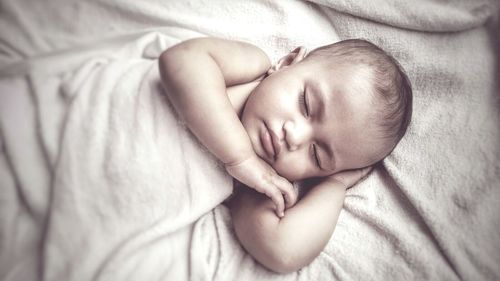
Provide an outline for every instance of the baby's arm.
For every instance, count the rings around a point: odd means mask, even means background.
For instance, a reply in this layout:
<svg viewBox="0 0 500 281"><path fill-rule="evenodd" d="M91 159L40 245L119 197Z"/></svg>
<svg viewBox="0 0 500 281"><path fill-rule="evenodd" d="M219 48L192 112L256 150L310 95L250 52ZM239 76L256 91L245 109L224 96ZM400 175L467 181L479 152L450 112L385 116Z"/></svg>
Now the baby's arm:
<svg viewBox="0 0 500 281"><path fill-rule="evenodd" d="M272 202L266 198L250 190L242 190L230 203L231 212L236 235L245 249L257 260L263 265L276 272L286 273L295 271L310 263L325 247L333 232L344 201L345 190L355 184L369 172L371 168L343 172L324 179L315 186L293 207L287 210L285 218L279 219L272 212Z"/></svg>
<svg viewBox="0 0 500 281"><path fill-rule="evenodd" d="M231 175L246 185L266 194L273 199L277 207L277 212L281 214L284 208L283 192L289 204L293 198L293 188L291 184L281 177L254 152L249 137L234 110L226 93L226 88L255 80L270 68L270 61L266 54L256 46L241 42L212 38L199 38L183 42L163 52L159 60L160 73L163 84L167 90L169 97L177 111L184 119L187 125L200 141L204 145L219 159L225 164L228 171Z"/></svg>
<svg viewBox="0 0 500 281"><path fill-rule="evenodd" d="M270 66L269 60L263 52L256 47L246 43L212 38L199 38L183 42L163 52L159 59L161 77L175 108L184 118L189 127L201 141L205 145L223 162L227 164L240 162L254 153L249 139L226 94L226 88L231 86L248 82L254 80L267 71Z"/></svg>

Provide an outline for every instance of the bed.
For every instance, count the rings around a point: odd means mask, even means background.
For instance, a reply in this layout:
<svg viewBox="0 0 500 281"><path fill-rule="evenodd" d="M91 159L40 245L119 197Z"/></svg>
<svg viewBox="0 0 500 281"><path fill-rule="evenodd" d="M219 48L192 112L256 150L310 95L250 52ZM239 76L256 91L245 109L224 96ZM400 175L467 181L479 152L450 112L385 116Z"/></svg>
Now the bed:
<svg viewBox="0 0 500 281"><path fill-rule="evenodd" d="M495 1L348 1L272 1L268 0L234 1L133 1L1 0L0 8L0 279L5 280L500 280L500 167L499 4ZM382 47L400 61L414 85L414 114L408 133L392 154L379 164L366 180L349 190L335 231L325 249L311 264L296 272L282 275L271 272L253 260L237 242L227 207L222 203L232 192L231 179L216 160L196 141L173 111L159 82L156 59L163 50L183 40L202 36L214 36L250 42L264 49L273 61L302 44L309 49L346 38L365 38Z"/></svg>

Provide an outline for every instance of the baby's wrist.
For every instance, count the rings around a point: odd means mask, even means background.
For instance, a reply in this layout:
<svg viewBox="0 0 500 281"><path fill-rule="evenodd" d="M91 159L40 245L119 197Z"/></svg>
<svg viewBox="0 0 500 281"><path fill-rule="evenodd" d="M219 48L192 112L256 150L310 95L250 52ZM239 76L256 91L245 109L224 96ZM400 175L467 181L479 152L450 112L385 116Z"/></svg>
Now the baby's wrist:
<svg viewBox="0 0 500 281"><path fill-rule="evenodd" d="M328 177L327 179L331 184L332 186L336 186L338 188L342 188L346 190L352 187L341 180L335 177Z"/></svg>
<svg viewBox="0 0 500 281"><path fill-rule="evenodd" d="M243 153L236 157L226 162L224 162L225 167L232 167L237 166L247 161L256 156L254 152L253 151L250 153Z"/></svg>

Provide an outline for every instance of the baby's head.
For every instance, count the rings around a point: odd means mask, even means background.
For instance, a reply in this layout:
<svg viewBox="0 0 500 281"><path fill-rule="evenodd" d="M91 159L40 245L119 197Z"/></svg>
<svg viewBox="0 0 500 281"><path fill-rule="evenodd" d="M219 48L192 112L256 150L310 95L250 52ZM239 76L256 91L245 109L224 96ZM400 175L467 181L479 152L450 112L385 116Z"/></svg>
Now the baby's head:
<svg viewBox="0 0 500 281"><path fill-rule="evenodd" d="M247 100L242 116L242 122L250 137L255 152L268 163L282 176L291 181L330 175L341 171L369 166L381 160L391 152L404 135L411 119L412 105L412 92L410 82L403 70L396 60L375 45L364 40L354 39L339 42L318 48L306 55L305 48L298 48L284 57L269 71L269 75L255 89Z"/></svg>

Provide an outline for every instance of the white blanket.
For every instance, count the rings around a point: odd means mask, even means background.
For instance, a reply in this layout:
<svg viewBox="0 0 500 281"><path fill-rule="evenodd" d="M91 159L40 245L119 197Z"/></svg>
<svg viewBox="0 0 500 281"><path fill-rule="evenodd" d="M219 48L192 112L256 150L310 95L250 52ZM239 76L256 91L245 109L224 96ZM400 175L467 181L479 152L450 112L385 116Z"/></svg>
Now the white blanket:
<svg viewBox="0 0 500 281"><path fill-rule="evenodd" d="M74 71L66 73L62 78L39 73L30 75L33 97L42 128L38 137L50 161L47 166L53 175L49 184L50 197L41 198L40 217L46 216L42 253L44 278L48 280L72 280L101 279L141 276L147 271L149 277L164 276L179 271L184 273L186 279L189 231L184 229L230 195L232 191L232 181L211 154L203 148L178 119L161 87L158 71L157 61L144 59L116 59L104 57L90 60ZM17 89L13 88L2 104L2 127L7 147L16 141L16 93ZM138 46L143 42L162 44L157 34L148 34L132 45ZM26 194L28 207L37 204L30 197L38 195L28 183ZM14 157L14 168L22 169ZM122 267L131 262L135 267ZM155 267L159 264L165 267L160 270ZM136 268L138 262L145 267ZM172 255L173 251L184 256Z"/></svg>
<svg viewBox="0 0 500 281"><path fill-rule="evenodd" d="M500 187L500 116L494 45L484 25L499 7L485 1L446 3L427 1L412 3L404 1L319 1L311 2L233 1L190 2L134 1L76 2L57 0L43 2L3 0L0 21L0 127L2 150L0 166L0 280L120 280L124 279L211 280L400 280L491 280L500 279ZM217 205L231 192L230 180L211 157L176 120L160 89L154 60L162 50L182 40L202 34L249 41L262 47L273 59L300 44L311 48L343 38L361 37L369 39L394 55L406 69L414 85L414 118L408 134L394 152L362 183L349 191L335 232L326 248L312 264L293 274L277 275L260 266L237 244L226 207Z"/></svg>

